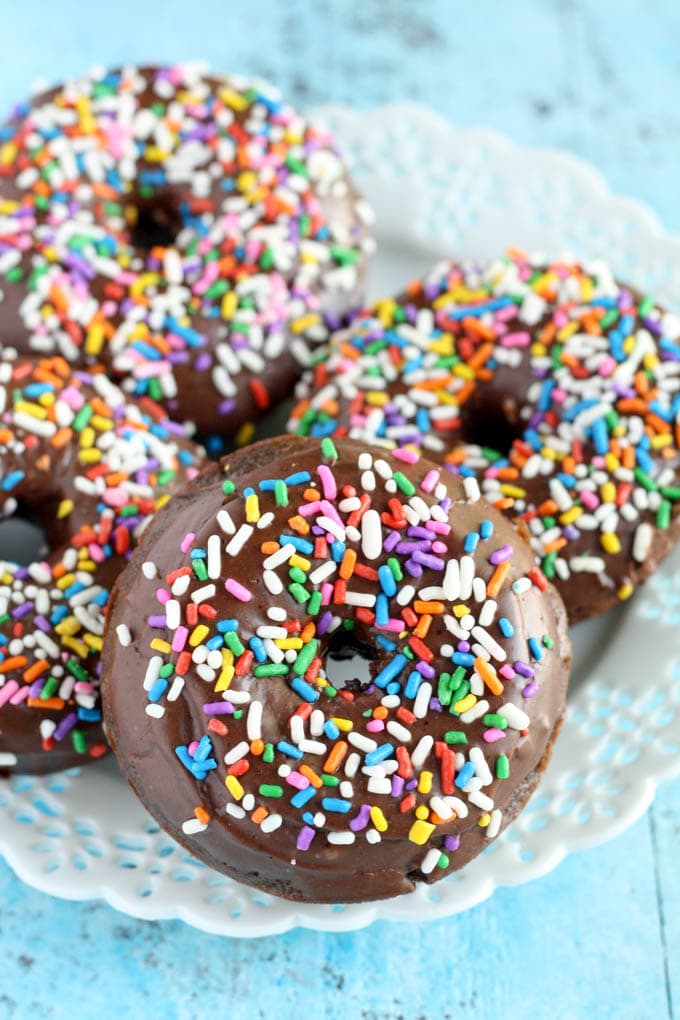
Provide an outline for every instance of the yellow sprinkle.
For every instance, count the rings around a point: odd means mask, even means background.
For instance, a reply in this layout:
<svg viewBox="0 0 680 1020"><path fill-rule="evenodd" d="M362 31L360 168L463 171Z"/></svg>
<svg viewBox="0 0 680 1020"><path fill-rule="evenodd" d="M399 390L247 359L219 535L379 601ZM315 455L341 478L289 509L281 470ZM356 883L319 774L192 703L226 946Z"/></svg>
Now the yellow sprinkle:
<svg viewBox="0 0 680 1020"><path fill-rule="evenodd" d="M233 664L234 656L230 649L222 648L222 668L215 687L215 693L221 693L229 687L234 674L234 668Z"/></svg>
<svg viewBox="0 0 680 1020"><path fill-rule="evenodd" d="M227 775L225 778L225 785L232 796L236 800L241 800L244 795L245 791L242 785L236 776L232 775Z"/></svg>
<svg viewBox="0 0 680 1020"><path fill-rule="evenodd" d="M435 830L435 826L422 820L418 820L411 825L408 836L410 841L418 845L425 845Z"/></svg>
<svg viewBox="0 0 680 1020"><path fill-rule="evenodd" d="M203 642L203 641L208 635L210 631L209 627L205 625L199 624L193 630L189 638L189 643L191 647L196 647Z"/></svg>
<svg viewBox="0 0 680 1020"><path fill-rule="evenodd" d="M59 504L57 510L57 519L61 520L69 516L72 512L74 508L74 501L69 499L63 499Z"/></svg>
<svg viewBox="0 0 680 1020"><path fill-rule="evenodd" d="M103 347L105 337L103 325L100 323L95 323L88 329L84 346L86 355L97 356L101 351Z"/></svg>
<svg viewBox="0 0 680 1020"><path fill-rule="evenodd" d="M236 447L241 447L247 445L252 439L255 433L256 427L254 422L244 422L237 431L235 438Z"/></svg>
<svg viewBox="0 0 680 1020"><path fill-rule="evenodd" d="M290 326L291 330L294 334L299 334L312 327L318 325L321 320L319 314L310 313L291 322Z"/></svg>
<svg viewBox="0 0 680 1020"><path fill-rule="evenodd" d="M308 571L311 567L311 562L305 557L295 554L288 560L290 567L297 567L304 571Z"/></svg>
<svg viewBox="0 0 680 1020"><path fill-rule="evenodd" d="M462 714L472 708L477 702L476 696L470 693L463 699L455 703L454 708L457 713Z"/></svg>
<svg viewBox="0 0 680 1020"><path fill-rule="evenodd" d="M62 639L63 646L70 649L81 658L86 659L89 653L89 650L87 646L84 642L73 637L69 636Z"/></svg>
<svg viewBox="0 0 680 1020"><path fill-rule="evenodd" d="M566 525L574 522L577 518L581 516L584 511L582 507L574 506L560 515L559 519L561 524Z"/></svg>
<svg viewBox="0 0 680 1020"><path fill-rule="evenodd" d="M460 378L470 381L475 380L475 372L473 368L463 363L460 363L452 367L452 374Z"/></svg>
<svg viewBox="0 0 680 1020"><path fill-rule="evenodd" d="M244 94L228 88L224 88L219 91L220 98L226 105L235 110L240 111L247 109L248 105L248 101Z"/></svg>
<svg viewBox="0 0 680 1020"><path fill-rule="evenodd" d="M616 499L616 487L612 481L601 484L600 490L602 501L605 503L614 503Z"/></svg>
<svg viewBox="0 0 680 1020"><path fill-rule="evenodd" d="M148 146L144 151L144 158L151 162L156 162L160 163L166 161L171 153L166 150L156 146Z"/></svg>
<svg viewBox="0 0 680 1020"><path fill-rule="evenodd" d="M83 463L95 463L101 460L101 451L93 447L88 449L80 450L78 454L78 460Z"/></svg>
<svg viewBox="0 0 680 1020"><path fill-rule="evenodd" d="M394 312L396 308L396 302L391 299L385 299L376 302L375 311L383 326L388 326L392 323Z"/></svg>
<svg viewBox="0 0 680 1020"><path fill-rule="evenodd" d="M256 523L260 518L259 497L254 493L247 496L245 503L246 521L249 523Z"/></svg>
<svg viewBox="0 0 680 1020"><path fill-rule="evenodd" d="M56 585L60 590L64 590L69 587L75 582L75 578L74 574L70 573L64 575L56 581Z"/></svg>
<svg viewBox="0 0 680 1020"><path fill-rule="evenodd" d="M365 398L367 404L376 407L381 407L388 403L391 398L386 392L377 391L371 390L366 393Z"/></svg>
<svg viewBox="0 0 680 1020"><path fill-rule="evenodd" d="M621 544L616 532L603 532L600 539L601 545L605 552L614 555L618 554L621 550Z"/></svg>
<svg viewBox="0 0 680 1020"><path fill-rule="evenodd" d="M353 729L353 724L351 720L346 719L337 717L333 717L332 720L341 732L348 732Z"/></svg>
<svg viewBox="0 0 680 1020"><path fill-rule="evenodd" d="M567 339L575 333L579 328L579 324L577 321L573 321L560 329L556 335L558 340L562 341Z"/></svg>
<svg viewBox="0 0 680 1020"><path fill-rule="evenodd" d="M388 824L383 812L379 807L373 806L370 810L370 817L375 828L380 832L385 832L388 828Z"/></svg>
<svg viewBox="0 0 680 1020"><path fill-rule="evenodd" d="M625 354L629 355L633 353L635 346L635 336L631 334L623 340L623 349Z"/></svg>
<svg viewBox="0 0 680 1020"><path fill-rule="evenodd" d="M632 583L626 582L619 588L617 592L617 596L619 600L624 601L631 597L634 591L634 587Z"/></svg>
<svg viewBox="0 0 680 1020"><path fill-rule="evenodd" d="M672 444L674 439L670 433L665 433L663 434L656 434L651 437L651 447L656 450L664 448Z"/></svg>
<svg viewBox="0 0 680 1020"><path fill-rule="evenodd" d="M0 163L3 165L8 165L12 163L16 157L18 151L16 143L12 141L9 141L4 144L0 150Z"/></svg>
<svg viewBox="0 0 680 1020"><path fill-rule="evenodd" d="M441 337L431 341L428 345L428 350L434 353L445 356L449 355L453 353L453 337L448 333L444 333Z"/></svg>
<svg viewBox="0 0 680 1020"><path fill-rule="evenodd" d="M158 509L167 503L170 498L170 493L166 493L158 497L156 501L156 509Z"/></svg>
<svg viewBox="0 0 680 1020"><path fill-rule="evenodd" d="M43 407L38 404L26 401L18 401L14 406L14 410L17 412L23 413L41 420L45 420L47 416L47 412L44 407Z"/></svg>
<svg viewBox="0 0 680 1020"><path fill-rule="evenodd" d="M609 452L605 456L605 464L607 469L611 474L620 468L620 461L613 453Z"/></svg>
<svg viewBox="0 0 680 1020"><path fill-rule="evenodd" d="M424 805L420 805L415 808L415 814L418 819L422 820L426 820L429 816L430 812L428 808Z"/></svg>
<svg viewBox="0 0 680 1020"><path fill-rule="evenodd" d="M81 624L77 617L73 616L66 617L56 625L54 629L61 635L68 636L74 636L81 628Z"/></svg>
<svg viewBox="0 0 680 1020"><path fill-rule="evenodd" d="M469 608L464 604L458 604L453 607L454 615L459 619L464 616L469 614Z"/></svg>
<svg viewBox="0 0 680 1020"><path fill-rule="evenodd" d="M111 430L113 427L113 422L112 420L101 415L93 415L90 422L93 428L99 432L103 432Z"/></svg>
<svg viewBox="0 0 680 1020"><path fill-rule="evenodd" d="M223 296L221 304L221 317L226 320L231 320L236 312L238 307L238 298L236 292L232 290L225 293Z"/></svg>
<svg viewBox="0 0 680 1020"><path fill-rule="evenodd" d="M643 358L643 365L644 369L650 372L654 372L659 365L660 360L656 354L649 351Z"/></svg>
<svg viewBox="0 0 680 1020"><path fill-rule="evenodd" d="M432 787L433 773L424 769L420 774L418 784L418 792L424 794L430 794Z"/></svg>
<svg viewBox="0 0 680 1020"><path fill-rule="evenodd" d="M491 820L491 816L489 813L485 813L479 818L478 824L480 827L485 828L489 825Z"/></svg>
<svg viewBox="0 0 680 1020"><path fill-rule="evenodd" d="M303 642L301 638L297 637L292 637L286 638L275 639L275 643L280 649L285 650L293 649L298 650L303 647Z"/></svg>
<svg viewBox="0 0 680 1020"><path fill-rule="evenodd" d="M554 461L558 460L559 458L557 451L549 447L543 447L541 450L541 455L547 459Z"/></svg>
<svg viewBox="0 0 680 1020"><path fill-rule="evenodd" d="M164 640L160 638L155 638L150 642L150 647L154 650L162 653L167 654L171 652L171 644Z"/></svg>
<svg viewBox="0 0 680 1020"><path fill-rule="evenodd" d="M101 651L103 646L103 637L89 633L85 634L83 639L89 648L96 651Z"/></svg>
<svg viewBox="0 0 680 1020"><path fill-rule="evenodd" d="M238 175L236 183L239 190L243 192L247 192L253 189L257 182L257 177L253 170L244 170Z"/></svg>
<svg viewBox="0 0 680 1020"><path fill-rule="evenodd" d="M504 496L520 499L526 497L526 490L520 487L505 483L500 485L500 491Z"/></svg>

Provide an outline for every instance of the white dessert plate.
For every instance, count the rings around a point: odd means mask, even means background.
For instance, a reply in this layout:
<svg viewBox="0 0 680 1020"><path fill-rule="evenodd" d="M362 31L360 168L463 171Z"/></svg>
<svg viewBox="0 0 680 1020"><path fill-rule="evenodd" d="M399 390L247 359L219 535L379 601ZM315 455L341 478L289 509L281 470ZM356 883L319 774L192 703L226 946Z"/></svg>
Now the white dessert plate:
<svg viewBox="0 0 680 1020"><path fill-rule="evenodd" d="M452 915L484 900L498 887L526 882L550 871L568 853L606 841L630 826L647 808L660 781L680 773L680 549L628 604L574 630L575 658L567 718L547 772L526 810L498 840L461 872L409 895L377 903L333 907L290 903L243 886L202 866L158 828L119 776L114 761L43 778L19 777L0 783L0 851L23 881L56 897L104 900L123 913L146 919L180 918L199 929L224 935L257 936L282 932L297 926L336 931L362 928L377 919L418 921ZM511 244L556 255L607 257L620 277L649 290L677 310L680 291L680 238L665 233L653 214L636 201L611 194L602 178L586 164L565 153L521 148L489 131L456 128L426 108L402 103L368 112L330 106L315 112L333 128L353 162L356 179L375 209L380 252L372 279L372 293L390 292L443 255L492 257Z"/></svg>

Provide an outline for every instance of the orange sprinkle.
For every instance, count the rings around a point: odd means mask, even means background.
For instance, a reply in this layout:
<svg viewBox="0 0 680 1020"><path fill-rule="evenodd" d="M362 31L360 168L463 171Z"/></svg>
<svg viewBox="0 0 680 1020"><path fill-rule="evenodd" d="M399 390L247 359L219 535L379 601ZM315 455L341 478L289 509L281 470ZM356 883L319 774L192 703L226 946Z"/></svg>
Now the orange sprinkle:
<svg viewBox="0 0 680 1020"><path fill-rule="evenodd" d="M487 596L494 599L500 591L504 583L510 572L511 566L510 561L506 560L496 566L492 575L487 584Z"/></svg>
<svg viewBox="0 0 680 1020"><path fill-rule="evenodd" d="M474 661L474 668L493 695L498 695L503 694L504 686L497 676L492 667L481 657L477 657Z"/></svg>
<svg viewBox="0 0 680 1020"><path fill-rule="evenodd" d="M335 772L339 767L347 754L348 746L347 742L339 739L334 745L329 754L324 764L324 771L331 773Z"/></svg>

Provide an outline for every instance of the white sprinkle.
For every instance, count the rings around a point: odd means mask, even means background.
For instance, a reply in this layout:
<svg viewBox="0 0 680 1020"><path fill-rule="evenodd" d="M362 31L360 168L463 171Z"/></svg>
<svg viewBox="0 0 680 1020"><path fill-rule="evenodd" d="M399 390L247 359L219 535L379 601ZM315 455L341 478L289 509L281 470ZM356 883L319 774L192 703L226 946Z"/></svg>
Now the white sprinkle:
<svg viewBox="0 0 680 1020"><path fill-rule="evenodd" d="M494 801L485 794L479 791L468 794L468 799L470 803L484 811L491 811L494 807Z"/></svg>
<svg viewBox="0 0 680 1020"><path fill-rule="evenodd" d="M477 479L471 476L465 478L463 483L466 496L469 502L476 502L480 499L481 495Z"/></svg>
<svg viewBox="0 0 680 1020"><path fill-rule="evenodd" d="M493 776L490 770L482 749L478 747L472 747L469 754L470 760L474 765L476 774L481 780L483 786L490 785L493 780Z"/></svg>
<svg viewBox="0 0 680 1020"><path fill-rule="evenodd" d="M458 559L450 559L447 564L442 585L446 599L450 601L456 601L460 596L460 565Z"/></svg>
<svg viewBox="0 0 680 1020"><path fill-rule="evenodd" d="M187 835L194 835L202 832L206 830L208 824L200 822L197 818L191 818L182 823L182 832Z"/></svg>
<svg viewBox="0 0 680 1020"><path fill-rule="evenodd" d="M153 686L159 676L163 661L161 657L155 655L150 658L148 663L143 684L144 691L149 691Z"/></svg>
<svg viewBox="0 0 680 1020"><path fill-rule="evenodd" d="M245 756L249 751L249 743L245 740L240 742L233 748L224 755L224 763L227 765L231 765L245 757Z"/></svg>
<svg viewBox="0 0 680 1020"><path fill-rule="evenodd" d="M494 620L497 608L497 604L495 600L489 598L484 604L479 612L478 621L481 627L488 627Z"/></svg>
<svg viewBox="0 0 680 1020"><path fill-rule="evenodd" d="M248 712L247 721L247 736L249 741L261 740L261 724L263 708L261 701L256 700L251 702Z"/></svg>
<svg viewBox="0 0 680 1020"><path fill-rule="evenodd" d="M438 864L441 854L440 850L436 848L432 848L428 852L420 865L420 869L423 874L429 874L434 871L435 868Z"/></svg>
<svg viewBox="0 0 680 1020"><path fill-rule="evenodd" d="M351 779L356 775L360 764L360 755L355 752L351 752L348 756L345 763L344 770L346 776Z"/></svg>
<svg viewBox="0 0 680 1020"><path fill-rule="evenodd" d="M521 730L527 729L530 724L530 717L521 709L509 701L498 709L498 714L502 716L506 719L508 724L512 729Z"/></svg>
<svg viewBox="0 0 680 1020"><path fill-rule="evenodd" d="M226 812L236 819L244 819L246 812L244 808L239 805L229 801L226 805Z"/></svg>
<svg viewBox="0 0 680 1020"><path fill-rule="evenodd" d="M260 824L261 831L265 833L271 833L277 830L282 825L283 819L281 815L276 813L274 813L265 817Z"/></svg>
<svg viewBox="0 0 680 1020"><path fill-rule="evenodd" d="M381 835L377 830L373 828L369 828L366 832L365 837L368 843L372 844L376 844L381 842Z"/></svg>
<svg viewBox="0 0 680 1020"><path fill-rule="evenodd" d="M222 692L222 699L232 704L238 705L243 704L248 704L251 700L251 696L249 692L245 690L241 690L234 688L230 688Z"/></svg>
<svg viewBox="0 0 680 1020"><path fill-rule="evenodd" d="M474 559L468 555L464 555L460 560L460 585L459 598L466 600L471 596L473 580L475 575L475 566Z"/></svg>
<svg viewBox="0 0 680 1020"><path fill-rule="evenodd" d="M592 573L597 574L602 573L605 569L605 562L601 557L585 555L571 557L570 566L573 572L580 573ZM579 525L582 523L579 518Z"/></svg>
<svg viewBox="0 0 680 1020"><path fill-rule="evenodd" d="M420 719L425 718L429 709L429 704L432 694L432 684L428 682L422 682L419 688L413 706L413 714Z"/></svg>
<svg viewBox="0 0 680 1020"><path fill-rule="evenodd" d="M406 606L412 599L416 592L414 586L410 584L407 584L397 593L396 600L400 606Z"/></svg>
<svg viewBox="0 0 680 1020"><path fill-rule="evenodd" d="M329 578L337 569L337 565L333 560L329 560L324 562L309 574L309 581L313 584L320 584Z"/></svg>
<svg viewBox="0 0 680 1020"><path fill-rule="evenodd" d="M322 710L318 709L314 709L311 714L310 719L310 732L312 736L319 736L323 733L323 729L325 721L325 716Z"/></svg>
<svg viewBox="0 0 680 1020"><path fill-rule="evenodd" d="M263 562L263 568L266 570L273 570L289 560L296 552L295 547L292 543L287 543L278 550L266 558Z"/></svg>
<svg viewBox="0 0 680 1020"><path fill-rule="evenodd" d="M452 807L440 796L433 796L430 800L430 807L440 818L447 820L453 817L454 812Z"/></svg>
<svg viewBox="0 0 680 1020"><path fill-rule="evenodd" d="M340 542L344 542L346 538L346 532L345 528L332 518L326 515L319 515L316 521L316 523Z"/></svg>
<svg viewBox="0 0 680 1020"><path fill-rule="evenodd" d="M183 677L177 676L174 679L167 696L167 701L172 702L177 700L185 685L185 681Z"/></svg>
<svg viewBox="0 0 680 1020"><path fill-rule="evenodd" d="M241 552L254 530L253 526L245 523L239 527L236 534L226 546L226 553L231 556L236 556Z"/></svg>
<svg viewBox="0 0 680 1020"><path fill-rule="evenodd" d="M434 739L432 735L428 734L422 736L411 755L411 760L415 770L421 769L432 749L434 743Z"/></svg>
<svg viewBox="0 0 680 1020"><path fill-rule="evenodd" d="M377 747L377 742L374 740L354 731L350 731L347 736L348 741L360 751L367 753L373 750Z"/></svg>
<svg viewBox="0 0 680 1020"><path fill-rule="evenodd" d="M180 603L175 599L169 599L165 604L166 625L169 630L175 630L180 626L181 618Z"/></svg>
<svg viewBox="0 0 680 1020"><path fill-rule="evenodd" d="M469 815L469 810L466 804L460 798L453 796L445 796L445 801L452 809L459 818L465 818Z"/></svg>
<svg viewBox="0 0 680 1020"><path fill-rule="evenodd" d="M496 659L502 662L507 659L507 652L500 645L486 630L479 626L474 626L471 632L472 636Z"/></svg>
<svg viewBox="0 0 680 1020"><path fill-rule="evenodd" d="M12 753L8 752L0 752L0 768L8 768L16 766L18 761L17 756Z"/></svg>
<svg viewBox="0 0 680 1020"><path fill-rule="evenodd" d="M142 571L145 577L150 580L157 578L158 573L156 564L151 561L145 561L142 565Z"/></svg>
<svg viewBox="0 0 680 1020"><path fill-rule="evenodd" d="M153 718L159 719L163 717L165 713L165 708L161 705L157 703L149 703L146 707L146 714Z"/></svg>
<svg viewBox="0 0 680 1020"><path fill-rule="evenodd" d="M265 585L270 593L273 595L279 595L283 590L283 583L275 572L270 570L263 570L263 578Z"/></svg>
<svg viewBox="0 0 680 1020"><path fill-rule="evenodd" d="M489 702L483 698L460 716L460 720L466 724L473 722L488 712L489 708Z"/></svg>
<svg viewBox="0 0 680 1020"><path fill-rule="evenodd" d="M498 834L500 830L502 822L502 811L499 809L494 809L491 813L491 818L489 824L486 828L486 836L489 840L495 838Z"/></svg>
<svg viewBox="0 0 680 1020"><path fill-rule="evenodd" d="M632 551L632 555L634 560L639 563L644 562L649 553L653 539L654 533L653 527L647 522L642 522L636 529L634 536Z"/></svg>
<svg viewBox="0 0 680 1020"><path fill-rule="evenodd" d="M350 845L354 843L356 838L355 834L349 830L344 832L328 832L327 839L330 845Z"/></svg>
<svg viewBox="0 0 680 1020"><path fill-rule="evenodd" d="M234 534L236 529L233 521L228 511L223 508L218 513L216 519L221 529L227 534Z"/></svg>
<svg viewBox="0 0 680 1020"><path fill-rule="evenodd" d="M512 587L514 592L517 594L523 594L527 592L532 586L531 580L527 577L521 577L513 583Z"/></svg>
<svg viewBox="0 0 680 1020"><path fill-rule="evenodd" d="M368 509L361 520L362 551L368 560L375 560L380 557L382 550L382 530L379 512L373 509Z"/></svg>
<svg viewBox="0 0 680 1020"><path fill-rule="evenodd" d="M177 577L171 588L172 593L177 596L181 596L185 594L188 589L191 579L189 575L182 575Z"/></svg>
<svg viewBox="0 0 680 1020"><path fill-rule="evenodd" d="M308 739L304 739L300 741L298 746L303 753L307 753L315 755L322 755L327 753L328 747L322 742Z"/></svg>
<svg viewBox="0 0 680 1020"><path fill-rule="evenodd" d="M128 647L132 641L130 630L126 624L119 624L116 628L116 632L119 642L122 647Z"/></svg>
<svg viewBox="0 0 680 1020"><path fill-rule="evenodd" d="M221 570L221 537L215 533L209 536L207 543L207 570L209 578L214 579L219 578Z"/></svg>
<svg viewBox="0 0 680 1020"><path fill-rule="evenodd" d="M199 604L204 601L213 597L216 592L216 586L213 584L208 584L194 591L191 596L191 599L194 604Z"/></svg>
<svg viewBox="0 0 680 1020"><path fill-rule="evenodd" d="M368 792L376 794L382 794L391 795L391 782L389 779L376 776L370 778L367 784L367 788Z"/></svg>
<svg viewBox="0 0 680 1020"><path fill-rule="evenodd" d="M287 615L286 610L282 607L270 607L267 611L267 616L272 620L276 622L282 622L287 619Z"/></svg>
<svg viewBox="0 0 680 1020"><path fill-rule="evenodd" d="M391 719L386 726L387 731L398 740L405 742L409 742L412 738L410 730L405 726Z"/></svg>

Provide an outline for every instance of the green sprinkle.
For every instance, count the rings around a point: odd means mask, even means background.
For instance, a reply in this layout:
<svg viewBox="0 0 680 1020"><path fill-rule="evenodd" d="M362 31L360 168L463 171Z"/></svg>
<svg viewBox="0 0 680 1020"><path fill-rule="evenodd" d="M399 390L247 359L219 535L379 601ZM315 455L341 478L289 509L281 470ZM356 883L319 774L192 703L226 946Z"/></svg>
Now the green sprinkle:
<svg viewBox="0 0 680 1020"><path fill-rule="evenodd" d="M653 479L644 471L639 467L634 468L634 475L636 480L648 492L656 491L658 487Z"/></svg>
<svg viewBox="0 0 680 1020"><path fill-rule="evenodd" d="M90 680L89 675L77 660L69 659L66 663L66 669L79 680L86 682Z"/></svg>
<svg viewBox="0 0 680 1020"><path fill-rule="evenodd" d="M507 728L508 723L504 716L493 713L488 713L483 718L484 726L497 728L503 730Z"/></svg>
<svg viewBox="0 0 680 1020"><path fill-rule="evenodd" d="M400 471L395 471L393 477L395 482L400 490L406 494L409 497L413 496L416 492L416 488L406 476Z"/></svg>
<svg viewBox="0 0 680 1020"><path fill-rule="evenodd" d="M440 855L437 865L440 869L444 869L449 866L450 862L448 855L442 852Z"/></svg>
<svg viewBox="0 0 680 1020"><path fill-rule="evenodd" d="M93 414L93 409L91 405L85 404L78 412L74 418L72 427L76 431L82 431L88 424Z"/></svg>
<svg viewBox="0 0 680 1020"><path fill-rule="evenodd" d="M261 784L259 787L258 792L261 796L266 797L279 798L283 796L283 789L280 785L274 784Z"/></svg>
<svg viewBox="0 0 680 1020"><path fill-rule="evenodd" d="M662 500L657 511L656 520L657 527L662 530L668 529L670 524L672 504L667 500Z"/></svg>
<svg viewBox="0 0 680 1020"><path fill-rule="evenodd" d="M225 495L232 495L235 491L235 485L230 479L226 479L222 485L222 490Z"/></svg>
<svg viewBox="0 0 680 1020"><path fill-rule="evenodd" d="M543 635L542 640L543 646L551 650L554 646L554 640L550 636L546 634L547 635Z"/></svg>
<svg viewBox="0 0 680 1020"><path fill-rule="evenodd" d="M316 615L320 612L322 597L321 592L317 590L312 593L307 605L307 612L312 616Z"/></svg>
<svg viewBox="0 0 680 1020"><path fill-rule="evenodd" d="M85 737L82 732L78 730L74 730L72 733L72 741L75 752L79 754L85 754L87 751L87 743Z"/></svg>
<svg viewBox="0 0 680 1020"><path fill-rule="evenodd" d="M318 643L317 639L312 639L301 649L293 665L293 672L297 675L302 675L306 672L315 656L318 648Z"/></svg>
<svg viewBox="0 0 680 1020"><path fill-rule="evenodd" d="M340 779L336 776L325 773L322 773L321 778L323 786L336 787L340 785Z"/></svg>
<svg viewBox="0 0 680 1020"><path fill-rule="evenodd" d="M662 496L668 500L675 501L680 500L680 487L666 486L661 489Z"/></svg>
<svg viewBox="0 0 680 1020"><path fill-rule="evenodd" d="M297 567L291 567L288 572L290 577L291 581L295 582L301 585L307 580L307 575L301 568Z"/></svg>
<svg viewBox="0 0 680 1020"><path fill-rule="evenodd" d="M242 709L235 709L234 713L233 714L233 719L238 720L242 718L244 713Z"/></svg>
<svg viewBox="0 0 680 1020"><path fill-rule="evenodd" d="M270 663L256 665L253 670L255 677L287 676L289 672L289 666L285 663L275 664L277 663Z"/></svg>
<svg viewBox="0 0 680 1020"><path fill-rule="evenodd" d="M159 672L159 676L165 679L171 677L174 673L174 668L175 668L173 663L166 663L161 666Z"/></svg>
<svg viewBox="0 0 680 1020"><path fill-rule="evenodd" d="M192 568L197 578L202 581L208 580L208 574L206 564L202 558L197 557L192 560Z"/></svg>
<svg viewBox="0 0 680 1020"><path fill-rule="evenodd" d="M271 743L266 743L265 746L262 757L263 761L268 764L272 764L274 760L274 753L275 755L274 745Z"/></svg>
<svg viewBox="0 0 680 1020"><path fill-rule="evenodd" d="M452 745L460 745L467 744L467 739L466 734L462 731L447 731L444 736L445 742Z"/></svg>
<svg viewBox="0 0 680 1020"><path fill-rule="evenodd" d="M299 583L293 583L288 586L288 591L299 604L302 604L311 598L311 594Z"/></svg>
<svg viewBox="0 0 680 1020"><path fill-rule="evenodd" d="M49 699L56 691L59 685L59 680L51 675L45 683L40 693L40 699L45 700Z"/></svg>
<svg viewBox="0 0 680 1020"><path fill-rule="evenodd" d="M276 480L274 489L275 501L276 506L283 507L288 506L289 502L287 484L282 480Z"/></svg>
<svg viewBox="0 0 680 1020"><path fill-rule="evenodd" d="M236 656L240 656L245 650L245 648L235 631L229 631L224 634L224 641L229 650Z"/></svg>
<svg viewBox="0 0 680 1020"><path fill-rule="evenodd" d="M387 564L394 577L397 582L400 582L403 578L403 574L400 563L396 557L388 557Z"/></svg>
<svg viewBox="0 0 680 1020"><path fill-rule="evenodd" d="M324 460L334 463L337 461L339 456L336 448L332 440L328 436L321 441L321 449Z"/></svg>
<svg viewBox="0 0 680 1020"><path fill-rule="evenodd" d="M502 754L497 757L495 770L497 779L505 779L509 778L510 773L509 760L507 754Z"/></svg>

